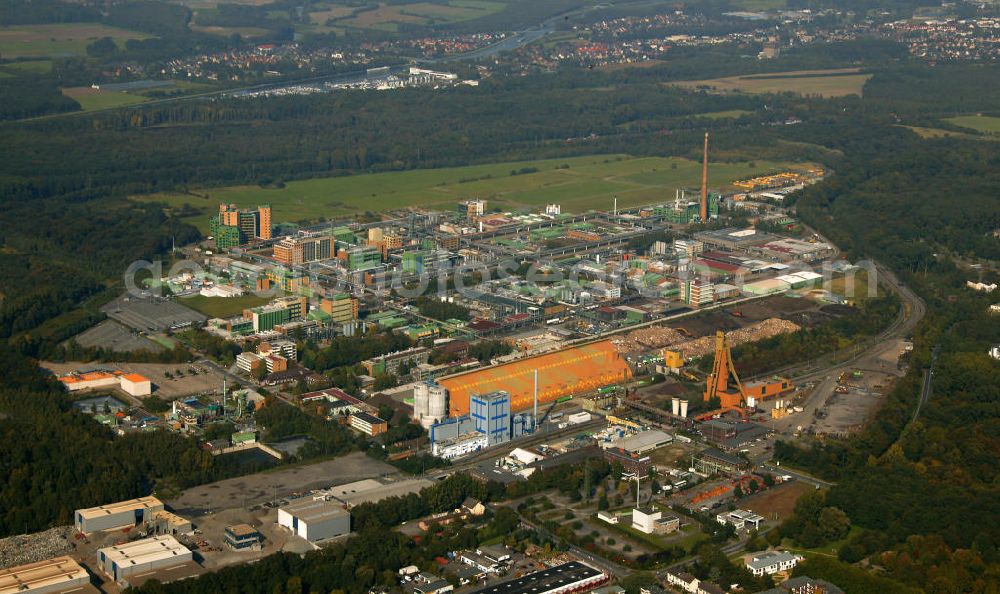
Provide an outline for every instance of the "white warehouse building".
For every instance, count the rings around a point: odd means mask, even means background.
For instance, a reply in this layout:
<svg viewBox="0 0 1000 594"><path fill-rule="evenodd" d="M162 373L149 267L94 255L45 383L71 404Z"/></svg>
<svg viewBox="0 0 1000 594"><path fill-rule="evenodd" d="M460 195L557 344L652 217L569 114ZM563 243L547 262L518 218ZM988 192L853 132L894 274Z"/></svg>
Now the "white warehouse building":
<svg viewBox="0 0 1000 594"><path fill-rule="evenodd" d="M74 526L77 531L86 534L130 526L142 525L151 521L155 513L164 510L164 504L155 497L149 496L85 509L77 509L74 514Z"/></svg>
<svg viewBox="0 0 1000 594"><path fill-rule="evenodd" d="M193 562L193 553L173 536L165 535L135 541L128 543L99 549L97 553L100 569L117 582L126 582L130 576L168 569Z"/></svg>
<svg viewBox="0 0 1000 594"><path fill-rule="evenodd" d="M278 524L288 529L293 533L313 543L330 539L350 533L351 518L349 512L338 503L307 498L303 498L283 507L278 510Z"/></svg>
<svg viewBox="0 0 1000 594"><path fill-rule="evenodd" d="M42 561L8 568L0 570L0 594L55 594L81 590L90 584L90 576L82 566L69 556L62 556Z"/></svg>

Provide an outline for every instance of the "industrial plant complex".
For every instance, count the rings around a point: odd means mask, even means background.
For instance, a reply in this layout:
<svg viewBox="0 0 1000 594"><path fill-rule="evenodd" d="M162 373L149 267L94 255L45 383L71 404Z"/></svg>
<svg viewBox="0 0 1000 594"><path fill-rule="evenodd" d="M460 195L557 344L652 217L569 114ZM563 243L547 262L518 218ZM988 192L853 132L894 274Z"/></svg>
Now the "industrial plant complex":
<svg viewBox="0 0 1000 594"><path fill-rule="evenodd" d="M744 541L775 525L776 515L759 506L736 507L738 498L761 492L793 492L794 476L766 466L775 437L820 430L817 399L880 390L895 376L886 366L820 389L813 379L781 373L747 372L744 358L754 344L854 315L852 299L838 285L865 272L840 259L834 246L801 226L782 201L786 194L821 179L823 171L811 166L709 189L706 134L701 188L681 188L663 202L620 209L612 196L607 209L570 213L558 203L518 211L492 207L487 199L470 195L449 210L409 209L374 218L305 225L278 224L270 206L218 205L209 222L210 238L183 249L199 268L165 274L104 308L109 319L79 339L189 346L200 354L186 363L99 365L51 364L80 414L90 415L120 439L136 432L170 431L198 441L199 454L255 471L162 498L152 495L75 510L67 555L31 559L0 574L0 592L66 592L91 581L123 587L185 579L282 551L298 554L346 543L380 504L425 511L425 497L450 477L470 477L485 484L482 493L533 493L535 476L575 468L588 478L600 468L600 485L585 484L586 500L572 503L550 489L541 507L526 501L515 511L521 531L556 531L571 545L560 551L511 551L495 541L441 555L435 568L399 567L398 589L406 594L547 594L618 593L619 568L723 530ZM498 502L469 498L400 523L394 527L418 544L428 531L492 521ZM799 557L771 549L745 561L752 575L788 574ZM677 573L642 593L719 591L719 585ZM830 420L830 431L848 431Z"/></svg>

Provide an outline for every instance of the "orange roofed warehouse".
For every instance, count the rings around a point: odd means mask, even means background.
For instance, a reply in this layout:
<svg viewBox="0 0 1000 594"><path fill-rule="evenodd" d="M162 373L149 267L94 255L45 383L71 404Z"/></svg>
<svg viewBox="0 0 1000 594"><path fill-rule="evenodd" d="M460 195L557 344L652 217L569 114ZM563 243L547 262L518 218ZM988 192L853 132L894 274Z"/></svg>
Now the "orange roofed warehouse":
<svg viewBox="0 0 1000 594"><path fill-rule="evenodd" d="M538 369L538 403L548 403L562 397L577 394L619 382L631 376L630 368L609 341L605 340L441 379L437 382L449 390L450 416L461 416L469 413L470 395L502 390L511 394L511 411L527 410L533 406L534 390L534 371Z"/></svg>

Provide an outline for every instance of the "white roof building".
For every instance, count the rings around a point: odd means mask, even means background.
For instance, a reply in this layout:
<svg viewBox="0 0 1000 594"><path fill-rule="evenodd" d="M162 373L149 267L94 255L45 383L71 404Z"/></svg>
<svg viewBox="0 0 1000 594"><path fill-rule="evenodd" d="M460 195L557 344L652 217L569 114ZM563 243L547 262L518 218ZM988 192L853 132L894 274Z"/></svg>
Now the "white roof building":
<svg viewBox="0 0 1000 594"><path fill-rule="evenodd" d="M610 448L621 448L637 454L642 454L656 449L672 442L674 438L669 434L660 430L648 430L616 440L612 442L602 442L601 444L605 449Z"/></svg>
<svg viewBox="0 0 1000 594"><path fill-rule="evenodd" d="M147 573L179 566L193 561L193 553L173 536L165 535L134 541L129 543L98 549L97 554L100 568L117 582L139 573Z"/></svg>
<svg viewBox="0 0 1000 594"><path fill-rule="evenodd" d="M786 551L765 551L752 554L746 563L746 567L756 576L768 575L772 575L781 571L786 571L795 567L803 558L802 556L793 554Z"/></svg>
<svg viewBox="0 0 1000 594"><path fill-rule="evenodd" d="M316 542L348 534L351 528L350 513L338 503L307 498L303 498L279 509L278 514L278 524L288 529L293 533L311 542Z"/></svg>
<svg viewBox="0 0 1000 594"><path fill-rule="evenodd" d="M764 521L763 517L750 511L737 509L718 514L716 518L719 523L724 525L729 524L738 530L748 526L759 530L760 524Z"/></svg>
<svg viewBox="0 0 1000 594"><path fill-rule="evenodd" d="M526 465L534 463L546 459L543 455L520 448L516 448L510 452L509 457L517 462Z"/></svg>
<svg viewBox="0 0 1000 594"><path fill-rule="evenodd" d="M69 556L62 556L43 561L7 568L0 571L0 594L35 594L65 592L82 588L90 583L90 576L82 566Z"/></svg>
<svg viewBox="0 0 1000 594"><path fill-rule="evenodd" d="M77 531L86 534L141 524L149 522L155 513L164 510L164 504L155 497L149 496L95 507L76 510L74 516L74 524Z"/></svg>
<svg viewBox="0 0 1000 594"><path fill-rule="evenodd" d="M679 528L679 517L672 515L663 516L662 512L648 508L635 508L632 513L633 528L647 534L663 534L675 531Z"/></svg>

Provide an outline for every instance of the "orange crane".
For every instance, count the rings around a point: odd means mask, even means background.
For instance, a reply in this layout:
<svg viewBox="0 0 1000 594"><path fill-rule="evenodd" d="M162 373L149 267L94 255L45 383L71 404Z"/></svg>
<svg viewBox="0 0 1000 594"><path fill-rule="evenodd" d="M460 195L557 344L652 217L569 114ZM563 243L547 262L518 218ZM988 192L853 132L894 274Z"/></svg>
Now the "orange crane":
<svg viewBox="0 0 1000 594"><path fill-rule="evenodd" d="M707 376L704 401L708 402L713 398L719 398L721 411L736 410L745 416L748 412L746 408L750 396L759 401L786 393L794 388L789 380L774 375L770 380L755 382L748 386L742 383L736 371L728 339L724 331L718 330L716 336L716 345L712 372Z"/></svg>
<svg viewBox="0 0 1000 594"><path fill-rule="evenodd" d="M722 330L718 330L716 336L716 345L712 372L708 375L704 395L704 401L709 401L713 398L718 398L723 409L742 409L746 400L746 394L735 368L728 339Z"/></svg>

